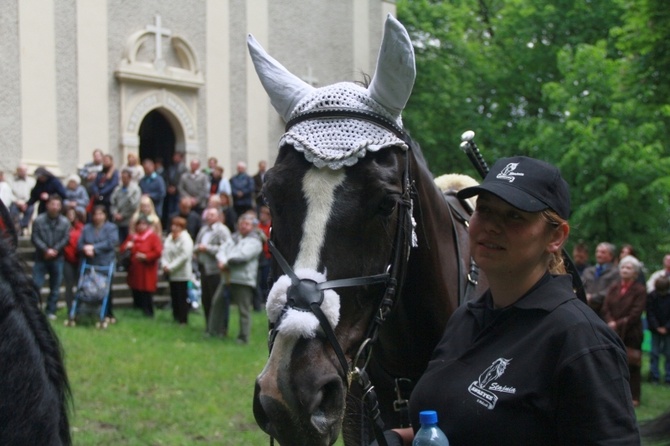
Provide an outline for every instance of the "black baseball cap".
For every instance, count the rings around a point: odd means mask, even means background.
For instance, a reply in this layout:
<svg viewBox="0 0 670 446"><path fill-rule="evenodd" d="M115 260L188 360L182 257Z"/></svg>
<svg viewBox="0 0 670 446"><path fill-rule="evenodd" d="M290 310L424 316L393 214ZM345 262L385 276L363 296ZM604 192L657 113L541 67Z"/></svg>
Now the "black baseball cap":
<svg viewBox="0 0 670 446"><path fill-rule="evenodd" d="M479 194L484 191L492 193L516 208L526 212L539 212L549 208L556 212L562 218L567 220L571 213L569 186L562 177L558 168L550 164L540 160L524 156L515 156L499 159L495 163L480 185L466 188L458 192L457 197L462 198L468 198Z"/></svg>

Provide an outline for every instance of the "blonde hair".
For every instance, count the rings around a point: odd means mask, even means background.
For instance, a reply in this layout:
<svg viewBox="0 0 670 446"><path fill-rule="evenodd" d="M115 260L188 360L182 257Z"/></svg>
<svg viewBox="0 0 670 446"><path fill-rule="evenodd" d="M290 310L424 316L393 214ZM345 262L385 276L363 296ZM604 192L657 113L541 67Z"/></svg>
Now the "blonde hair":
<svg viewBox="0 0 670 446"><path fill-rule="evenodd" d="M562 250L558 250L552 254L549 260L548 269L549 273L554 274L568 274L562 252ZM550 230L556 230L564 224L568 224L567 220L566 220L561 217L554 211L550 209L545 209L541 214L550 227Z"/></svg>
<svg viewBox="0 0 670 446"><path fill-rule="evenodd" d="M153 201L149 195L144 194L140 196L140 201L137 209L131 218L129 226L129 233L133 234L136 232L135 227L137 220L142 216L147 218L154 232L158 234L162 234L162 226L160 218L157 214L154 207ZM147 214L141 212L141 203L147 204L150 208L150 212Z"/></svg>

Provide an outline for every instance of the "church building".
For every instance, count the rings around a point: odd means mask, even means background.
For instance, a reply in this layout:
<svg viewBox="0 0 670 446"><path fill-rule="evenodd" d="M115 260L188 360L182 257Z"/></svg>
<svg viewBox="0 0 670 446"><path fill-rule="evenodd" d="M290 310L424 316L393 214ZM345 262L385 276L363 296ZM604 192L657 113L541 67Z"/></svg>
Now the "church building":
<svg viewBox="0 0 670 446"><path fill-rule="evenodd" d="M3 0L0 10L0 44L2 91L0 98L0 170L12 173L20 162L28 165L30 172L42 165L60 177L76 172L78 167L91 160L94 148L113 155L116 166L123 166L129 153L170 163L174 151L184 151L187 160L216 157L228 177L233 174L238 161L248 162L251 175L261 159L273 164L283 127L257 77L247 51L246 38L250 32L271 55L306 82L319 86L347 80L363 80L363 72L372 76L386 15L395 12L395 1L389 0Z"/></svg>

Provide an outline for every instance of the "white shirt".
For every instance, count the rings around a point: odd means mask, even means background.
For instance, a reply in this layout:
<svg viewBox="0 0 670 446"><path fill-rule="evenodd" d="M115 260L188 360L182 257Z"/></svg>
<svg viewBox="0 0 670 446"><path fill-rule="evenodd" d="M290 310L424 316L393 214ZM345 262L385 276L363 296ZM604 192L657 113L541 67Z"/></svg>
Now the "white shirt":
<svg viewBox="0 0 670 446"><path fill-rule="evenodd" d="M30 198L30 194L36 183L36 181L33 177L27 176L24 178L18 178L15 175L9 184L13 193L15 201L28 201Z"/></svg>
<svg viewBox="0 0 670 446"><path fill-rule="evenodd" d="M5 206L9 208L10 204L15 201L14 195L10 186L7 182L3 181L4 182L0 182L0 199Z"/></svg>
<svg viewBox="0 0 670 446"><path fill-rule="evenodd" d="M218 189L217 193L226 193L229 197L232 196L232 191L230 183L228 179L224 178L222 178L219 183Z"/></svg>

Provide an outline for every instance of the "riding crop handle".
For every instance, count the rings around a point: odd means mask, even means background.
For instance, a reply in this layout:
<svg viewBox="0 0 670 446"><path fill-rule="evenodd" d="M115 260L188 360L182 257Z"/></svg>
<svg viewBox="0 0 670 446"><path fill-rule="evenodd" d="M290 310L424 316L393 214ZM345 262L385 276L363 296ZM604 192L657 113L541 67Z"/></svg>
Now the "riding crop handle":
<svg viewBox="0 0 670 446"><path fill-rule="evenodd" d="M468 130L462 134L461 139L462 141L460 145L461 149L465 152L473 165L481 176L483 178L487 175L490 169L480 152L479 149L474 141L475 131Z"/></svg>

